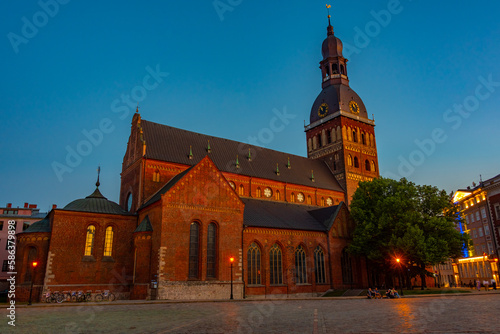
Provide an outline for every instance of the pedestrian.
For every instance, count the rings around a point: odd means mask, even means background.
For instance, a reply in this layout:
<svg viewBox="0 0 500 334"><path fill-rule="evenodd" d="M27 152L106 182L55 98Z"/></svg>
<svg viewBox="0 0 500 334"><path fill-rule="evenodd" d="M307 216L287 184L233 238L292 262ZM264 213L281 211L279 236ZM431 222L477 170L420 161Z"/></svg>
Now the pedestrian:
<svg viewBox="0 0 500 334"><path fill-rule="evenodd" d="M489 282L488 280L484 280L483 283L485 290L485 291L489 291Z"/></svg>
<svg viewBox="0 0 500 334"><path fill-rule="evenodd" d="M497 280L493 279L491 280L491 284L494 290L498 289L497 288L496 285L496 281Z"/></svg>
<svg viewBox="0 0 500 334"><path fill-rule="evenodd" d="M477 290L480 291L481 285L481 281L479 280L476 281L475 279Z"/></svg>

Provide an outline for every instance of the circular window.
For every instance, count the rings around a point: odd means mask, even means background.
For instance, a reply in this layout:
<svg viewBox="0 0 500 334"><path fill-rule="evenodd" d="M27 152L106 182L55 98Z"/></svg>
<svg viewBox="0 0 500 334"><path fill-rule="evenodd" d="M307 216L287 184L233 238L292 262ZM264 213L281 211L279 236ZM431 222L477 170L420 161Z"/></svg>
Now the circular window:
<svg viewBox="0 0 500 334"><path fill-rule="evenodd" d="M297 196L297 201L302 203L304 200L304 194L302 193L298 193Z"/></svg>
<svg viewBox="0 0 500 334"><path fill-rule="evenodd" d="M265 188L264 191L264 196L268 198L272 196L272 190L269 188Z"/></svg>
<svg viewBox="0 0 500 334"><path fill-rule="evenodd" d="M126 205L127 211L129 211L130 212L132 208L132 204L133 198L131 191L127 196Z"/></svg>
<svg viewBox="0 0 500 334"><path fill-rule="evenodd" d="M327 206L331 206L333 203L333 202L332 198L328 197L330 198L327 198L326 202Z"/></svg>

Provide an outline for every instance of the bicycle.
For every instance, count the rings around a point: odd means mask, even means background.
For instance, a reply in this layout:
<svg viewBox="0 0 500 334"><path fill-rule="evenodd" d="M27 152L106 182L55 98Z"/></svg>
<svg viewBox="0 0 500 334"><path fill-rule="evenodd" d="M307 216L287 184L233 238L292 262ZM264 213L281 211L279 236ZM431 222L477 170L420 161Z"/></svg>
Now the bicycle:
<svg viewBox="0 0 500 334"><path fill-rule="evenodd" d="M45 293L45 297L43 301L47 303L53 303L57 302L58 303L62 303L64 300L64 295L60 293L57 291L50 293L52 292L48 291Z"/></svg>
<svg viewBox="0 0 500 334"><path fill-rule="evenodd" d="M77 295L76 296L76 300L79 302L87 302L92 300L92 295L91 291L87 291L86 293L83 293L83 291L78 291Z"/></svg>
<svg viewBox="0 0 500 334"><path fill-rule="evenodd" d="M113 301L116 299L115 295L108 290L104 290L104 293L102 294L96 294L95 299L96 302L100 302L104 300L107 301Z"/></svg>

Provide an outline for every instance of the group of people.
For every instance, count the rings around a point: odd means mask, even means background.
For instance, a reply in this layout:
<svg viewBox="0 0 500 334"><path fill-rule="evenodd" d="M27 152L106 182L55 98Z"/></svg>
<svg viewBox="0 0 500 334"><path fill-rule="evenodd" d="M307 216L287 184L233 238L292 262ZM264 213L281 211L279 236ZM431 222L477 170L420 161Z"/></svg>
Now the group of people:
<svg viewBox="0 0 500 334"><path fill-rule="evenodd" d="M376 288L372 290L372 288L369 288L367 294L367 298L370 299L381 299L382 297L381 293L379 292L378 288ZM395 288L391 288L387 290L387 291L384 298L388 298L391 299L396 298L400 298L400 297L396 289Z"/></svg>
<svg viewBox="0 0 500 334"><path fill-rule="evenodd" d="M497 288L496 281L495 279L491 279L491 281L487 280L484 280L482 283L481 280L474 280L473 284L472 281L469 281L468 285L472 290L475 286L479 292L482 286L483 287L484 287L487 292L491 286L495 291Z"/></svg>

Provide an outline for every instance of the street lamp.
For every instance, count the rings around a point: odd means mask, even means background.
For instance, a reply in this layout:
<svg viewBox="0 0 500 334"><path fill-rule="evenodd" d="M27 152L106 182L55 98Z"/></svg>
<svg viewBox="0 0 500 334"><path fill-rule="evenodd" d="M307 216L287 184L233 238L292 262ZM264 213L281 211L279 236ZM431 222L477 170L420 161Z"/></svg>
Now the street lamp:
<svg viewBox="0 0 500 334"><path fill-rule="evenodd" d="M400 258L396 258L396 262L397 262L400 268L399 278L400 286L401 296L403 296L403 292L402 275L402 265L400 261L401 261Z"/></svg>
<svg viewBox="0 0 500 334"><path fill-rule="evenodd" d="M233 267L234 257L230 257L229 259L230 263L230 275L231 279L230 288L231 286L230 298L232 301L233 297Z"/></svg>
<svg viewBox="0 0 500 334"><path fill-rule="evenodd" d="M28 305L32 305L32 295L33 283L35 278L36 268L38 264L38 262L37 261L33 261L31 264L32 270L32 276L31 280L30 293L29 298Z"/></svg>

